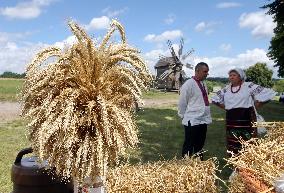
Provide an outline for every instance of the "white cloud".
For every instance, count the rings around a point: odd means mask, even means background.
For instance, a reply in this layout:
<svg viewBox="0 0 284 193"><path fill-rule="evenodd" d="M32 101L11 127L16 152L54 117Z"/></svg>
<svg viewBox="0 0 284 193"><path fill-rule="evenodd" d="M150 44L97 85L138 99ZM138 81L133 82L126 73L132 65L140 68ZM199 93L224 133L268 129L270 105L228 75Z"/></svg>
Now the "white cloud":
<svg viewBox="0 0 284 193"><path fill-rule="evenodd" d="M110 9L112 8L108 7L104 9L103 8L102 13L105 14L110 18L112 18L124 13L128 10L128 7L124 7L123 9L116 10L112 10Z"/></svg>
<svg viewBox="0 0 284 193"><path fill-rule="evenodd" d="M18 47L16 43L14 42L9 42L6 44L6 48L9 50L13 51L18 49Z"/></svg>
<svg viewBox="0 0 284 193"><path fill-rule="evenodd" d="M7 34L8 33L0 32L0 46L1 44L1 43L6 42L8 41L8 37Z"/></svg>
<svg viewBox="0 0 284 193"><path fill-rule="evenodd" d="M210 34L214 32L215 29L214 29L216 25L221 24L221 22L207 22L201 21L203 22L199 22L195 27L195 31L200 32L205 32L206 34Z"/></svg>
<svg viewBox="0 0 284 193"><path fill-rule="evenodd" d="M240 16L239 21L239 26L242 28L249 28L253 30L251 32L253 36L258 38L267 37L272 37L273 35L273 30L276 26L276 25L273 21L273 20L272 16L265 14L265 11L257 11L259 12L244 13Z"/></svg>
<svg viewBox="0 0 284 193"><path fill-rule="evenodd" d="M206 27L206 23L205 22L201 22L199 23L195 26L195 30L198 31L203 31Z"/></svg>
<svg viewBox="0 0 284 193"><path fill-rule="evenodd" d="M277 77L277 70L274 66L273 68L274 63L268 58L266 54L267 54L265 50L257 48L250 50L248 50L244 53L238 54L237 56L233 57L221 57L223 56L209 58L207 57L197 57L195 60L195 64L196 64L201 61L207 62L210 68L210 72L209 73L211 77L227 77L228 71L233 68L237 67L241 68L246 69L251 66L258 62L262 62L267 64L268 67L274 71L274 73L273 77Z"/></svg>
<svg viewBox="0 0 284 193"><path fill-rule="evenodd" d="M110 19L107 16L103 16L98 18L93 18L90 22L89 24L85 25L86 30L90 31L92 30L103 29L107 29L109 27L110 23Z"/></svg>
<svg viewBox="0 0 284 193"><path fill-rule="evenodd" d="M54 45L55 46L60 48L61 49L67 48L73 45L77 40L75 36L73 35L66 38L66 39L60 42L55 42Z"/></svg>
<svg viewBox="0 0 284 193"><path fill-rule="evenodd" d="M228 51L231 49L231 44L227 44L223 43L225 44L221 44L219 48L223 51L227 52Z"/></svg>
<svg viewBox="0 0 284 193"><path fill-rule="evenodd" d="M34 33L35 32L30 32L26 31L28 32L18 33L14 33L0 32L0 45L3 44L7 43L8 42L13 42L24 38Z"/></svg>
<svg viewBox="0 0 284 193"><path fill-rule="evenodd" d="M10 71L18 73L22 73L25 72L26 66L35 56L36 53L45 48L50 46L54 46L58 47L63 50L69 47L74 44L77 40L75 36L73 34L62 41L58 42L55 42L53 45L41 43L35 43L25 42L21 39L18 38L23 36L21 35L23 34L12 34L1 32L0 33L0 74L1 74L6 71Z"/></svg>
<svg viewBox="0 0 284 193"><path fill-rule="evenodd" d="M169 14L165 20L164 19L164 23L168 24L168 25L173 23L175 21L176 17L174 14Z"/></svg>
<svg viewBox="0 0 284 193"><path fill-rule="evenodd" d="M171 31L166 31L159 35L153 34L149 34L144 37L145 42L146 41L153 42L162 42L168 40L173 40L177 38L182 37L183 34L182 31L178 30L173 30Z"/></svg>
<svg viewBox="0 0 284 193"><path fill-rule="evenodd" d="M49 5L50 3L54 1L55 0L33 0L31 1L21 2L16 5L17 6L11 7L1 7L0 10L0 15L2 15L12 19L32 19L38 17L42 12L42 8Z"/></svg>
<svg viewBox="0 0 284 193"><path fill-rule="evenodd" d="M155 50L151 50L151 51L144 54L143 53L143 57L145 60L151 73L154 74L155 74L155 70L154 67L159 58L160 55L165 55L165 51L162 49L157 49Z"/></svg>
<svg viewBox="0 0 284 193"><path fill-rule="evenodd" d="M274 71L273 77L276 78L277 76L277 68L273 67L274 63L268 58L266 54L267 54L265 50L257 48L250 50L248 50L233 57L227 57L219 56L210 58L205 56L206 57L198 56L194 55L194 56L188 58L184 63L189 63L195 65L199 62L203 61L209 64L210 69L209 74L210 77L227 77L228 71L233 68L238 67L245 69L253 65L258 62L266 63L268 67ZM159 59L159 55L170 56L168 49L160 49L152 50L142 55L145 59L152 74L155 74L154 66ZM185 71L188 76L192 76L194 72L192 70L184 68ZM176 50L178 46L175 44L174 46Z"/></svg>
<svg viewBox="0 0 284 193"><path fill-rule="evenodd" d="M228 8L239 7L242 5L240 3L234 2L223 2L216 5L217 8Z"/></svg>
<svg viewBox="0 0 284 193"><path fill-rule="evenodd" d="M32 59L38 51L48 46L48 45L40 43L34 44L28 44L24 46L20 47L16 43L12 42L8 42L4 44L0 44L0 74L1 74L6 71L10 71L18 73L22 73L25 72L26 66Z"/></svg>

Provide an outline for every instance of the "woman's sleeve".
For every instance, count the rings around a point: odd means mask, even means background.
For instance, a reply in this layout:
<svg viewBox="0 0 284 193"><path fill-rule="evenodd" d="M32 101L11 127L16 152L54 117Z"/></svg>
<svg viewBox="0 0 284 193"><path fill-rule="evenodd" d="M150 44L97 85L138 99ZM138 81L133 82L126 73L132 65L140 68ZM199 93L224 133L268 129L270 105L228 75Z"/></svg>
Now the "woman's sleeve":
<svg viewBox="0 0 284 193"><path fill-rule="evenodd" d="M217 91L216 95L215 95L211 97L211 101L215 103L224 104L224 97L225 89L226 88L222 89L218 91Z"/></svg>
<svg viewBox="0 0 284 193"><path fill-rule="evenodd" d="M276 92L270 88L266 88L259 85L253 83L249 83L248 87L249 89L250 95L254 97L254 100L261 102L265 102L273 99L273 98L276 94Z"/></svg>

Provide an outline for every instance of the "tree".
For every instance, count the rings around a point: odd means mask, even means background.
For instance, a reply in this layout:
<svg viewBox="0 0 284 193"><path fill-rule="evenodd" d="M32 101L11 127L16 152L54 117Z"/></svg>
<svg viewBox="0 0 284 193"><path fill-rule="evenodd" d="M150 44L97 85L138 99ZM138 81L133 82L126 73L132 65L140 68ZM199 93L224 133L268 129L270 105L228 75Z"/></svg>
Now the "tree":
<svg viewBox="0 0 284 193"><path fill-rule="evenodd" d="M262 8L268 8L268 10L267 14L272 15L273 15L273 19L276 24L276 26L274 29L274 38L273 36L271 40L270 43L269 51L267 55L273 60L274 60L275 64L274 66L279 68L278 71L278 76L280 77L284 77L284 11L283 13L284 7L284 1L282 0L273 0L275 1L271 3L263 6Z"/></svg>
<svg viewBox="0 0 284 193"><path fill-rule="evenodd" d="M209 92L209 93L213 92L214 87L221 87L219 88L224 87L225 84L224 83L211 80L206 79L205 81L207 86L207 88ZM227 80L226 84L228 82ZM210 79L212 79L211 77Z"/></svg>
<svg viewBox="0 0 284 193"><path fill-rule="evenodd" d="M279 80L275 81L273 88L273 89L279 93L280 93L284 92L284 79Z"/></svg>
<svg viewBox="0 0 284 193"><path fill-rule="evenodd" d="M272 77L273 73L273 71L267 67L266 63L256 63L256 64L250 67L245 71L247 76L247 81L250 81L255 83L256 84L266 87L272 87L273 85Z"/></svg>
<svg viewBox="0 0 284 193"><path fill-rule="evenodd" d="M0 75L0 78L25 78L26 74L24 73L20 74L8 71L5 71L4 73Z"/></svg>

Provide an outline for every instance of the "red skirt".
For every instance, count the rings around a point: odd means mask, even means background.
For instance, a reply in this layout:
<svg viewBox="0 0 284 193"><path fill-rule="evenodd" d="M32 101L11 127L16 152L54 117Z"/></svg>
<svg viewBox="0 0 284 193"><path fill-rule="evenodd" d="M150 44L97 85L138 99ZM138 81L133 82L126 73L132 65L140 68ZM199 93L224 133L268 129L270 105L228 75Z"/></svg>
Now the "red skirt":
<svg viewBox="0 0 284 193"><path fill-rule="evenodd" d="M257 137L257 129L256 127L252 127L254 121L255 123L256 119L256 115L253 107L249 107L251 108L239 108L231 109L226 111L226 130L227 146L227 150L231 151L237 154L242 147L241 148L241 144L238 139L246 140L245 141L255 137Z"/></svg>

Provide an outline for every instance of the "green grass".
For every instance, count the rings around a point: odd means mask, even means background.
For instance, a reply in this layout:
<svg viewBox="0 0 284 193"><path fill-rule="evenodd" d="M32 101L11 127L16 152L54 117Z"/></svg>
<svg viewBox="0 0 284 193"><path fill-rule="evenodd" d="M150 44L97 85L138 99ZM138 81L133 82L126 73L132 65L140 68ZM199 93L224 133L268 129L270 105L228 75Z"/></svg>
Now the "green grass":
<svg viewBox="0 0 284 193"><path fill-rule="evenodd" d="M0 123L0 178L0 192L3 193L8 193L12 191L11 172L11 168L18 152L22 149L30 146L26 137L25 128L25 123L21 120L15 120L7 123Z"/></svg>
<svg viewBox="0 0 284 193"><path fill-rule="evenodd" d="M20 79L8 79L0 78L0 101L16 101L18 100L17 95L20 93L22 85L23 85L24 80Z"/></svg>
<svg viewBox="0 0 284 193"><path fill-rule="evenodd" d="M166 159L171 159L174 157L181 158L181 149L184 137L184 131L180 119L177 115L177 110L175 106L168 106L170 107L148 108L138 111L137 120L139 127L139 136L140 140L139 149L130 151L130 159L131 163L154 161ZM2 193L11 192L12 188L12 184L10 180L10 170L17 154L19 150L29 146L29 144L25 136L25 123L21 120L16 120L8 123L3 123L0 127L0 192ZM207 135L205 147L204 147L207 152L205 154L205 159L212 157L217 157L219 161L219 169L223 171L219 175L222 179L227 180L231 172L231 171L228 167L224 168L225 162L223 158L227 156L226 152L225 137L225 129L224 122L225 112L215 106L211 106L211 110L213 119L213 123L209 125ZM284 105L276 101L272 101L271 103L265 105L259 112L264 117L266 121L284 121Z"/></svg>
<svg viewBox="0 0 284 193"><path fill-rule="evenodd" d="M177 111L176 107L168 107L166 108L148 108L138 112L138 123L140 130L140 141L139 150L133 152L130 161L134 163L139 161L143 162L154 161L164 159L181 158L181 149L184 138L184 130L181 124L181 120L177 115ZM208 126L207 136L204 148L206 150L205 159L213 157L217 157L219 161L219 169L223 171L217 175L221 178L226 181L231 173L232 171L228 166L224 167L226 164L224 158L227 158L225 135L225 111L211 104L211 108L213 123ZM284 121L284 105L276 101L272 101L264 106L259 112L264 117L266 121Z"/></svg>
<svg viewBox="0 0 284 193"><path fill-rule="evenodd" d="M178 95L179 96L177 92L173 91L174 92L164 92L163 90L149 89L151 90L145 93L143 93L143 98L146 99L178 99Z"/></svg>
<svg viewBox="0 0 284 193"><path fill-rule="evenodd" d="M18 94L20 93L24 80L22 79L16 79L0 78L0 101L9 101L14 102L18 100ZM178 99L178 95L177 92L165 92L162 90L158 90L152 89L148 92L144 92L143 94L143 98L146 99Z"/></svg>

